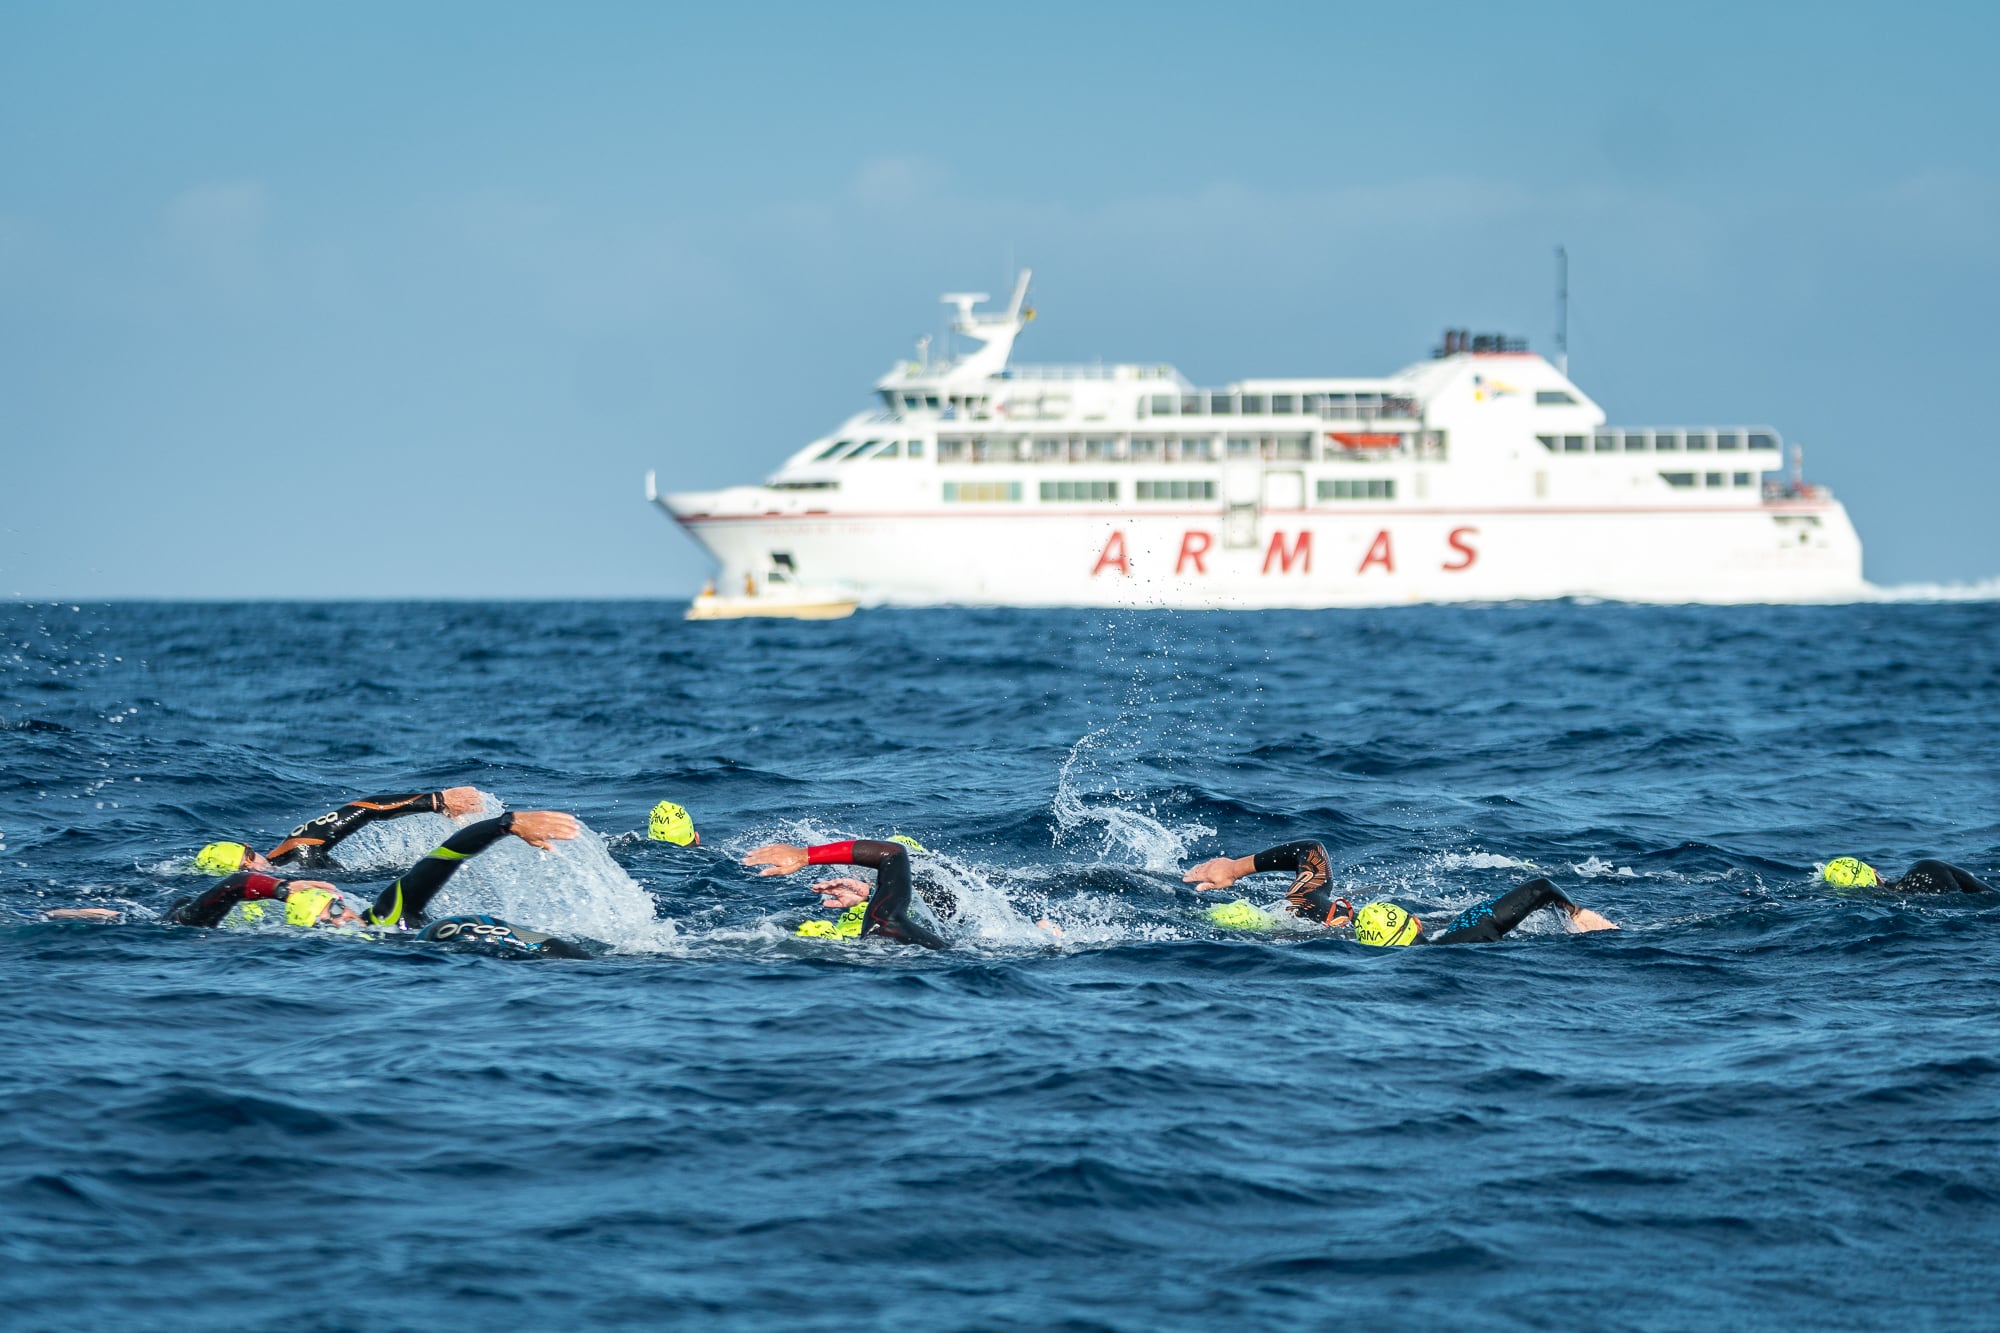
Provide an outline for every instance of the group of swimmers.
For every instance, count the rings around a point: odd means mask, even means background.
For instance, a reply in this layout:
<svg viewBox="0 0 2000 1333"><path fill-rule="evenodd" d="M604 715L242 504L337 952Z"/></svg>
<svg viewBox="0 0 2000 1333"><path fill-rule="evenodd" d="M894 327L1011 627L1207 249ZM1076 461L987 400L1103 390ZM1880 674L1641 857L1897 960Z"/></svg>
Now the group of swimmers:
<svg viewBox="0 0 2000 1333"><path fill-rule="evenodd" d="M463 862L511 835L541 850L579 835L576 818L558 811L511 812L469 823L457 831L364 905L327 880L285 877L276 870L328 868L336 845L370 824L428 812L459 818L485 809L487 795L470 786L361 798L304 823L266 854L241 841L213 841L196 853L194 868L221 878L203 893L176 903L164 918L169 924L194 926L267 925L413 934L415 938L548 957L587 957L588 948L484 914L430 918L427 910ZM1240 898L1207 910L1207 920L1226 930L1271 930L1289 918L1321 928L1348 930L1365 946L1496 942L1540 909L1554 910L1573 933L1616 929L1614 922L1566 897L1547 877L1538 877L1461 912L1434 930L1406 908L1384 898L1357 907L1335 893L1326 848L1318 841L1300 840L1241 857L1217 857L1187 870L1182 880L1202 892L1228 890L1250 875L1287 871L1293 877L1279 914ZM852 840L809 846L777 843L756 847L742 861L765 876L786 876L813 866L852 866L873 871L873 884L851 876L820 880L812 888L839 917L805 921L796 934L824 938L878 937L940 950L949 946L940 932L911 915L912 897L921 897L933 918L946 924L957 917L957 902L947 886L914 877L911 856L926 849L900 834L889 840ZM1910 892L1993 892L1960 867L1921 859L1899 878L1888 879L1859 859L1845 856L1827 861L1820 875L1830 886ZM684 848L701 844L688 811L664 800L649 812L648 838ZM78 908L41 912L42 919L115 921L122 915L112 909Z"/></svg>

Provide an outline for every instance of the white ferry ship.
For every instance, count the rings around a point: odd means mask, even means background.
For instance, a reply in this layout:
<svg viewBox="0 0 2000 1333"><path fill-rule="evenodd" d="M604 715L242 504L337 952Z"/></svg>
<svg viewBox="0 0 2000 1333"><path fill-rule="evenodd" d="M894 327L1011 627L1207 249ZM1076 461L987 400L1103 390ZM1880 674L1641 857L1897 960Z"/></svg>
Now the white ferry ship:
<svg viewBox="0 0 2000 1333"><path fill-rule="evenodd" d="M1386 377L1252 380L1201 390L1166 365L1010 365L1014 341L1031 319L1025 271L1003 312L976 313L986 294L950 294L955 332L979 345L962 356L901 363L876 385L881 404L800 449L762 483L700 493L647 494L714 557L730 614L852 598L864 605L1319 607L1580 597L1669 602L1778 602L1847 598L1863 591L1860 541L1844 509L1825 488L1782 478L1782 438L1763 425L1617 427L1562 371L1515 339L1450 331L1429 358Z"/></svg>

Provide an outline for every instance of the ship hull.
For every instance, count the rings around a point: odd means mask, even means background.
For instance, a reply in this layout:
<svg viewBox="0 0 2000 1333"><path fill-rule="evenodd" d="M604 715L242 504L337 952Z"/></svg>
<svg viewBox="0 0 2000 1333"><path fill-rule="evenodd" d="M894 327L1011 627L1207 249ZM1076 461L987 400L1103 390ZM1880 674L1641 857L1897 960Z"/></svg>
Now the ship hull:
<svg viewBox="0 0 2000 1333"><path fill-rule="evenodd" d="M1002 509L896 514L717 514L698 497L662 497L662 506L715 558L725 581L761 570L782 552L805 579L839 585L867 605L921 605L1212 608L1311 608L1574 598L1683 603L1763 603L1843 600L1864 594L1860 543L1843 508L1831 500L1703 507L1375 510L1364 512L1264 511L1252 526L1213 510L1060 512Z"/></svg>

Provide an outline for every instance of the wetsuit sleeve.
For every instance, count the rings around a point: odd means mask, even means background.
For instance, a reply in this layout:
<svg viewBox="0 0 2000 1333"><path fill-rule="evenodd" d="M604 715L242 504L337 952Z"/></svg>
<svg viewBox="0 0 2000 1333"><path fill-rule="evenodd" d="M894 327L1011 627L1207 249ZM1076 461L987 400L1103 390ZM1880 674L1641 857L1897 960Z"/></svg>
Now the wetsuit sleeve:
<svg viewBox="0 0 2000 1333"><path fill-rule="evenodd" d="M906 941L936 950L949 947L941 937L907 916L912 886L908 849L895 842L860 840L816 846L808 849L808 864L848 864L875 869L877 882L870 896L862 934Z"/></svg>
<svg viewBox="0 0 2000 1333"><path fill-rule="evenodd" d="M1904 876L1883 886L1905 892L1993 892L1992 888L1958 867L1933 859L1925 859L1917 861Z"/></svg>
<svg viewBox="0 0 2000 1333"><path fill-rule="evenodd" d="M459 830L385 890L377 898L367 917L371 924L401 926L414 929L424 924L424 914L431 900L440 892L464 860L483 851L510 831L514 820L511 812L494 818L480 821Z"/></svg>
<svg viewBox="0 0 2000 1333"><path fill-rule="evenodd" d="M1322 923L1331 915L1335 898L1330 883L1330 871L1325 847L1317 841L1303 840L1277 846L1255 854L1253 860L1255 872L1286 870L1294 872L1294 879L1287 896L1288 908L1293 914Z"/></svg>
<svg viewBox="0 0 2000 1333"><path fill-rule="evenodd" d="M1421 942L1439 944L1490 942L1496 941L1515 928L1531 913L1545 907L1558 907L1567 914L1575 911L1575 904L1546 878L1537 878L1519 886L1496 898L1467 909L1435 936L1428 937Z"/></svg>
<svg viewBox="0 0 2000 1333"><path fill-rule="evenodd" d="M420 813L443 813L445 809L444 794L440 792L372 796L351 802L299 826L266 857L273 864L315 867L325 865L333 846L369 823Z"/></svg>
<svg viewBox="0 0 2000 1333"><path fill-rule="evenodd" d="M290 881L257 872L238 872L222 880L194 899L176 905L168 915L171 924L211 927L219 924L236 905L243 902L284 898L288 894Z"/></svg>

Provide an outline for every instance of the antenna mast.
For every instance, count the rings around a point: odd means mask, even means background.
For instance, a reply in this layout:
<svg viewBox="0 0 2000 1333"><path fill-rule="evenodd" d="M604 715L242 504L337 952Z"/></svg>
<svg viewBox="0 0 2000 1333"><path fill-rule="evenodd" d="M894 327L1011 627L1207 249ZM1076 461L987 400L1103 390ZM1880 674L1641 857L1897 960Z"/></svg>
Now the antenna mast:
<svg viewBox="0 0 2000 1333"><path fill-rule="evenodd" d="M1565 246L1559 245L1556 250L1558 287L1557 297L1558 305L1558 318L1556 335L1557 369L1567 378L1568 372L1567 323L1568 289L1567 284L1567 255Z"/></svg>

